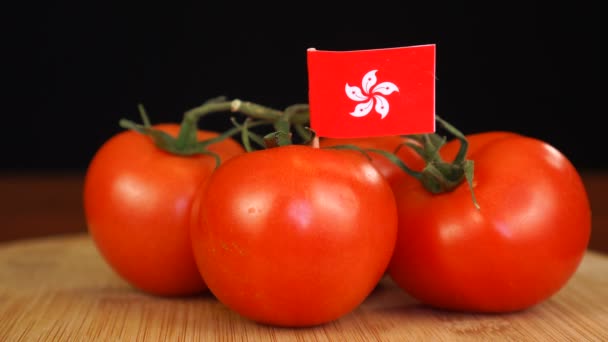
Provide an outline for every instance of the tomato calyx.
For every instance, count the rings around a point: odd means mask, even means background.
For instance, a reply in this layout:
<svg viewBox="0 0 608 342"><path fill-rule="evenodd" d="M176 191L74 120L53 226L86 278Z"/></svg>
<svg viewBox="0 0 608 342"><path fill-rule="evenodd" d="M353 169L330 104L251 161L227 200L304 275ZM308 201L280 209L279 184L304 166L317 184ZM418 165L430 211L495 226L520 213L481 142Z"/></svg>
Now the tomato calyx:
<svg viewBox="0 0 608 342"><path fill-rule="evenodd" d="M441 126L452 135L459 140L460 144L459 150L453 161L449 162L443 160L439 152L448 139L435 133L430 134L406 135L403 143L397 146L393 152L384 149L372 148L364 148L351 144L335 145L324 147L334 149L345 149L359 151L371 160L369 153L376 153L386 158L410 176L421 182L425 189L434 194L449 192L453 190L466 180L471 192L473 204L479 209L473 190L473 184L474 162L466 158L468 147L468 142L465 136L456 128L436 115L436 119ZM397 154L401 148L411 148L425 161L425 167L420 171L413 170L400 159Z"/></svg>
<svg viewBox="0 0 608 342"><path fill-rule="evenodd" d="M446 142L446 137L441 137L437 133L408 136L419 143L419 145L409 143L405 144L410 148L414 149L425 161L426 165L422 171L415 175L422 183L427 190L434 194L449 192L453 190L466 180L468 184L471 194L473 203L477 209L480 209L473 190L474 162L466 158L468 147L468 142L465 135L448 122L437 116L436 117L437 122L460 142L460 147L457 154L451 162L444 161L439 152L441 148Z"/></svg>
<svg viewBox="0 0 608 342"><path fill-rule="evenodd" d="M157 147L167 152L178 155L187 156L200 153L212 156L215 160L217 166L221 161L218 155L205 149L197 143L191 144L179 144L177 139L163 131L153 128L143 106L140 104L138 107L143 124L138 124L132 121L126 119L122 119L119 121L119 125L124 128L133 130L139 133L150 137Z"/></svg>

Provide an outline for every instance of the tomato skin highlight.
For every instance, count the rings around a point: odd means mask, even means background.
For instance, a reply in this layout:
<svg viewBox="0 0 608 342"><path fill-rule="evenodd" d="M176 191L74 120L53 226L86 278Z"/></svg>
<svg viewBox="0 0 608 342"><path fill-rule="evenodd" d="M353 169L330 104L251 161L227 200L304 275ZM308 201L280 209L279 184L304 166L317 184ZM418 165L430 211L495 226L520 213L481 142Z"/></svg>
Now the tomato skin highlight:
<svg viewBox="0 0 608 342"><path fill-rule="evenodd" d="M212 293L224 304L243 316L258 322L277 326L298 327L319 325L336 319L350 312L360 304L374 288L383 275L393 252L397 231L397 217L395 201L389 185L363 155L349 151L329 151L298 145L291 145L249 153L232 159L220 167L210 178L201 198L198 215L193 221L192 234L193 250L201 273Z"/></svg>
<svg viewBox="0 0 608 342"><path fill-rule="evenodd" d="M202 155L187 157L174 155L157 148L148 137L133 131L123 131L107 140L95 154L87 170L84 185L83 199L88 230L97 248L113 270L134 287L150 294L168 296L192 294L206 290L206 286L198 272L191 249L189 230L191 204L197 189L204 180L210 176L216 166L213 157ZM225 140L209 148L226 160L245 151L235 140ZM160 124L153 126L176 137L180 127L175 124ZM198 139L206 139L217 136L216 132L198 131Z"/></svg>
<svg viewBox="0 0 608 342"><path fill-rule="evenodd" d="M484 132L467 136L470 146L469 158L475 162L474 191L481 210L474 208L466 181L451 192L434 195L424 189L420 183L412 180L404 180L394 188L399 214L399 232L394 254L388 269L391 277L402 289L425 304L445 309L480 312L508 312L522 310L543 302L561 289L575 272L587 248L591 230L591 210L586 191L577 170L561 152L545 142L532 138L506 132ZM442 153L445 157L454 156L459 144L456 140L447 143Z"/></svg>

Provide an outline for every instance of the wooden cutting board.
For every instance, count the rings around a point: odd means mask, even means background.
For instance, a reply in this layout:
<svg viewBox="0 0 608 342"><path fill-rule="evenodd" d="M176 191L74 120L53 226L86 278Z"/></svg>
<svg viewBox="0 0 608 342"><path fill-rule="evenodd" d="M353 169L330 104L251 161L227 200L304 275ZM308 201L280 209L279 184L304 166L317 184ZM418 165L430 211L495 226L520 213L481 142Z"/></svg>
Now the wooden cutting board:
<svg viewBox="0 0 608 342"><path fill-rule="evenodd" d="M595 252L588 252L576 274L562 290L546 302L525 311L511 314L487 315L458 313L435 310L419 304L400 290L387 277L357 310L332 323L312 328L294 329L276 328L257 324L241 317L225 307L210 294L177 299L153 297L137 291L117 277L105 263L86 234L78 234L0 244L0 341L280 341L543 341L608 341L608 256Z"/></svg>

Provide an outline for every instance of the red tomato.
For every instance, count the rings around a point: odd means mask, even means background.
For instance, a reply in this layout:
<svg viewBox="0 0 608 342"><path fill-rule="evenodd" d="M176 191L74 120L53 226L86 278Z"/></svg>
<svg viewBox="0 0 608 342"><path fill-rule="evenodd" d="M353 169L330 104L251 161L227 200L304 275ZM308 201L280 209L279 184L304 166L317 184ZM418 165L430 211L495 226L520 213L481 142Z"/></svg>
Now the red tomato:
<svg viewBox="0 0 608 342"><path fill-rule="evenodd" d="M407 142L416 144L415 140L400 136L384 136L380 137L358 138L344 139L346 138L320 138L320 147L327 147L339 145L354 145L363 149L377 149L389 152L394 153L397 148ZM371 159L372 163L391 185L397 183L404 178L413 178L384 156L374 152L367 152ZM425 166L424 161L414 150L406 146L402 146L395 155L400 158L406 166L415 171L420 171Z"/></svg>
<svg viewBox="0 0 608 342"><path fill-rule="evenodd" d="M591 227L591 211L585 188L575 168L561 152L543 141L506 132L487 132L467 136L471 146L469 157L474 163L474 192L480 207L479 211L473 204L466 181L451 192L434 195L424 189L419 182L404 181L397 185L395 193L399 212L399 227L397 244L389 268L389 274L402 289L422 302L435 307L457 310L484 312L507 312L524 309L542 302L562 288L576 270L587 248ZM444 156L454 155L459 141L451 141L445 145Z"/></svg>
<svg viewBox="0 0 608 342"><path fill-rule="evenodd" d="M397 215L394 197L388 183L362 154L342 151L318 149L300 145L291 145L252 152L236 157L219 167L210 178L201 198L198 217L193 218L192 235L193 249L200 271L212 293L224 304L243 316L258 322L280 326L312 326L332 321L348 313L363 302L383 275L392 254L397 232Z"/></svg>
<svg viewBox="0 0 608 342"><path fill-rule="evenodd" d="M499 139L516 137L520 135L513 132L503 131L493 131L489 132L484 132L467 135L468 146L467 151L467 157L476 153L478 149L485 147L488 143L497 141ZM460 148L460 144L458 140L454 139L445 144L440 150L440 154L445 161L452 161L457 154Z"/></svg>
<svg viewBox="0 0 608 342"><path fill-rule="evenodd" d="M89 231L97 247L107 262L119 275L136 288L152 294L163 295L184 295L204 291L206 287L198 272L192 253L189 235L189 214L193 198L197 188L214 170L215 162L212 157L204 155L186 157L174 155L157 148L148 137L133 131L124 131L112 137L97 151L88 168L84 185L84 207ZM209 149L219 154L223 161L245 151L235 140L225 140L212 145ZM163 124L154 126L176 137L180 126L173 124ZM218 135L213 132L201 131L197 134L199 139L207 139Z"/></svg>

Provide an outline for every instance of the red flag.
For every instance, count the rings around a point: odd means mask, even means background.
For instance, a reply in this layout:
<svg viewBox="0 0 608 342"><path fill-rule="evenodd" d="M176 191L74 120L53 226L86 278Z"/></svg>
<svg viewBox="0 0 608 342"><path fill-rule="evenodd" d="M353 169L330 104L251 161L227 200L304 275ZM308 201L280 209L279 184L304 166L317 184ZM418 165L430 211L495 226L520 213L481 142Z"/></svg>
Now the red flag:
<svg viewBox="0 0 608 342"><path fill-rule="evenodd" d="M346 138L429 133L435 132L435 44L415 46L351 51L322 51L312 48L307 50L310 117L311 128L320 137Z"/></svg>

